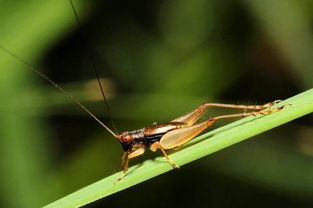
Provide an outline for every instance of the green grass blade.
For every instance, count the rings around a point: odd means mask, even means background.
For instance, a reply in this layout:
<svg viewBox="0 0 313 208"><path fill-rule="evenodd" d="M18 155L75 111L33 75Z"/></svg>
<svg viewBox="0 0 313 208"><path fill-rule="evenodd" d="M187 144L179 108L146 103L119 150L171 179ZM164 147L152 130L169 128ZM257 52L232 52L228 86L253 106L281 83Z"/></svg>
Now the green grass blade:
<svg viewBox="0 0 313 208"><path fill-rule="evenodd" d="M313 88L307 91L290 98L278 105L289 104L293 105L279 112L266 116L250 117L236 121L230 124L207 133L194 139L194 140L187 145L189 146L170 155L171 159L181 166L188 163L205 156L220 150L268 130L283 124L307 114L313 112ZM121 176L121 173L114 174L95 183L85 187L69 195L46 206L47 207L78 207L84 205L102 198L125 189L166 172L173 169L162 156L157 158L143 162L130 168L128 174L122 181L115 183L117 179ZM179 171L183 171L182 167Z"/></svg>

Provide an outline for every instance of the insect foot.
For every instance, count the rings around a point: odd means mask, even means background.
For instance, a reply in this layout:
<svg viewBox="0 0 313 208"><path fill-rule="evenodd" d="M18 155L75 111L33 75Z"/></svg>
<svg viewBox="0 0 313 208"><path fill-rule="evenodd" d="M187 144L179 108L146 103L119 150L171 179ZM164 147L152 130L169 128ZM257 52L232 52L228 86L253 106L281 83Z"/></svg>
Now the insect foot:
<svg viewBox="0 0 313 208"><path fill-rule="evenodd" d="M175 168L179 169L181 167L175 163L176 162L171 161L170 164Z"/></svg>

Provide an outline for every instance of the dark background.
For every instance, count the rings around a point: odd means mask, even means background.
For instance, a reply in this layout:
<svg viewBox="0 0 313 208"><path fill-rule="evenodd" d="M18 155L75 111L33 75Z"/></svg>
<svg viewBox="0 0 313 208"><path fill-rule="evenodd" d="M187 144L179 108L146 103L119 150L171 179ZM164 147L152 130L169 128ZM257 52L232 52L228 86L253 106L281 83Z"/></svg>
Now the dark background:
<svg viewBox="0 0 313 208"><path fill-rule="evenodd" d="M119 132L141 128L155 122L168 121L189 111L204 102L214 102L240 104L261 104L279 99L284 99L311 88L313 79L312 60L313 39L312 34L313 5L310 1L258 0L232 1L203 0L149 1L86 1L74 0L82 26L79 31L69 2L65 0L43 2L38 0L25 0L16 2L0 1L0 39L2 44L34 65L80 100L110 127L109 113L102 100L93 70L94 63L100 73L112 116ZM122 150L118 142L67 98L43 80L38 77L17 60L1 52L0 104L1 110L0 130L1 142L1 207L31 207L42 206L114 173L119 166ZM312 115L309 115L182 167L93 203L85 207L246 207L313 207L313 168ZM132 165L161 154L148 153L143 157L133 160ZM212 109L208 113L212 115L234 112ZM214 128L221 126L228 122L220 122Z"/></svg>

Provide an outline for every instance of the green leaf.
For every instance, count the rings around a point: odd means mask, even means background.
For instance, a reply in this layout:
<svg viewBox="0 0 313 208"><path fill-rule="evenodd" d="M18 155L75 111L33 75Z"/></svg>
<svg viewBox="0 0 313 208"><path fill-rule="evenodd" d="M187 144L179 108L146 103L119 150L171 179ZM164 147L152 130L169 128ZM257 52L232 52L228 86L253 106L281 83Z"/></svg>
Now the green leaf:
<svg viewBox="0 0 313 208"><path fill-rule="evenodd" d="M307 91L290 98L277 105L292 104L283 110L273 114L265 116L249 117L232 123L207 133L194 139L181 149L170 155L171 159L181 166L220 150L273 128L305 115L311 113L313 110L313 88ZM141 164L136 165L130 168L125 178L116 184L116 180L121 176L120 172L112 175L77 191L46 206L47 207L79 207L120 191L169 171L173 169L171 165L162 157L157 157L157 158L145 161ZM179 171L183 171L183 168L176 171L179 175Z"/></svg>

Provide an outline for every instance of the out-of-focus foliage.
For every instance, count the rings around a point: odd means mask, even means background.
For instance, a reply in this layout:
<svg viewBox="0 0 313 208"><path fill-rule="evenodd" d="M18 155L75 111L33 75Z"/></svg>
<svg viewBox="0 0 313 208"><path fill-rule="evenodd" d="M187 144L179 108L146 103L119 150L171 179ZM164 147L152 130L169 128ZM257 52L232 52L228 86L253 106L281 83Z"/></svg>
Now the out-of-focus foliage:
<svg viewBox="0 0 313 208"><path fill-rule="evenodd" d="M312 21L313 5L310 1L283 0L207 1L203 0L143 1L108 1L74 0L82 25L85 41L90 47L86 50L81 40L69 2L65 0L44 1L34 0L22 0L18 1L0 0L0 44L32 63L79 98L109 125L108 115L102 101L94 99L99 89L89 81L95 78L88 55L92 54L101 76L105 78L105 92L109 97L111 112L119 131L137 129L155 122L167 121L184 113L204 102L218 102L256 104L286 98L312 87L313 75L311 55L313 51ZM36 207L52 201L113 173L118 166L122 150L117 142L65 97L26 69L25 65L0 50L0 119L1 207ZM313 165L312 126L312 117L308 116L299 120L218 153L158 178L94 203L90 207L116 206L138 207L138 203L157 207L168 206L200 206L220 207L249 205L262 207L267 206L312 207L313 192L307 185L312 183L313 177L303 177L304 172L311 170ZM138 163L146 157L154 158L155 154L149 154L131 162ZM209 113L218 114L231 112L212 109ZM146 197L139 196L146 192Z"/></svg>

